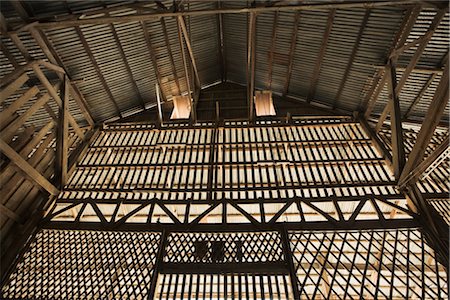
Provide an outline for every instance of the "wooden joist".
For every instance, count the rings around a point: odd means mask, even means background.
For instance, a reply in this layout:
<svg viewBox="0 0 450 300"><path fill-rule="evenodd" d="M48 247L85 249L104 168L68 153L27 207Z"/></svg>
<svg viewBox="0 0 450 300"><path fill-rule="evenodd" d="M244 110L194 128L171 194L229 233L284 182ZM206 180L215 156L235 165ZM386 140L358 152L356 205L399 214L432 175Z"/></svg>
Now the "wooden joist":
<svg viewBox="0 0 450 300"><path fill-rule="evenodd" d="M0 92L0 104L1 104L10 96L20 88L25 82L29 80L29 78L27 74L24 73L21 75L7 86L2 90Z"/></svg>
<svg viewBox="0 0 450 300"><path fill-rule="evenodd" d="M59 110L59 121L57 134L56 153L55 166L55 170L54 174L58 183L61 188L63 187L67 179L68 163L68 122L68 117L69 85L69 81L66 76L61 88L62 104Z"/></svg>
<svg viewBox="0 0 450 300"><path fill-rule="evenodd" d="M288 66L286 78L283 91L283 98L284 96L285 98L288 93L290 83L293 69L293 61L295 50L297 43L298 27L300 19L300 12L296 12L294 19L294 24L293 28L292 35L288 57L289 66L288 64Z"/></svg>
<svg viewBox="0 0 450 300"><path fill-rule="evenodd" d="M167 49L167 53L169 57L171 64L172 71L177 89L177 90L176 94L181 95L181 89L177 72L175 65L174 59L172 53L171 44L169 40L166 24L163 18L161 18L160 21L162 28L164 36L165 44Z"/></svg>
<svg viewBox="0 0 450 300"><path fill-rule="evenodd" d="M323 35L322 44L317 58L316 63L311 80L309 91L307 98L308 103L314 100L316 89L321 68L326 51L329 37L332 29L334 18L336 13L336 9L332 9L329 13L325 30Z"/></svg>
<svg viewBox="0 0 450 300"><path fill-rule="evenodd" d="M184 38L186 45L191 61L191 62L194 72L196 88L201 88L201 83L199 75L195 58L192 47L191 45L189 36L184 19L181 15L178 18Z"/></svg>
<svg viewBox="0 0 450 300"><path fill-rule="evenodd" d="M272 74L273 66L274 54L276 42L276 34L277 30L278 18L279 13L275 12L274 14L272 31L271 40L271 44L269 52L269 56L268 65L266 88L267 90L271 90L272 82Z"/></svg>
<svg viewBox="0 0 450 300"><path fill-rule="evenodd" d="M413 148L410 153L406 164L400 177L400 182L403 181L410 172L423 161L425 152L437 126L441 118L445 108L448 103L449 95L449 67L447 63L444 73L437 88L422 125Z"/></svg>
<svg viewBox="0 0 450 300"><path fill-rule="evenodd" d="M256 49L255 51L256 45L256 14L251 13L249 17L248 29L247 46L247 70L246 74L247 80L247 93L249 109L249 120L253 122L254 116L254 87L255 73Z"/></svg>
<svg viewBox="0 0 450 300"><path fill-rule="evenodd" d="M36 75L44 86L48 91L49 93L54 99L60 108L62 105L62 101L60 97L57 92L48 80L44 73L42 71L39 66L35 65L34 64L33 69ZM72 127L78 136L82 139L84 138L84 134L82 130L80 128L76 121L70 113L68 113L68 116L69 122Z"/></svg>
<svg viewBox="0 0 450 300"><path fill-rule="evenodd" d="M13 149L6 143L0 138L0 151L6 155L23 173L28 179L36 184L40 187L48 192L52 195L56 195L59 194L59 190L51 183L40 173L35 169Z"/></svg>
<svg viewBox="0 0 450 300"><path fill-rule="evenodd" d="M17 99L13 102L7 107L3 109L4 110L0 112L0 128L3 128L8 125L8 124L14 117L14 115L19 108L20 108L33 97L37 94L38 94L39 90L38 87L34 86L30 88Z"/></svg>
<svg viewBox="0 0 450 300"><path fill-rule="evenodd" d="M185 80L187 88L188 95L190 100L192 99L192 95L191 84L189 76L189 72L187 64L187 61L184 48L183 38L181 25L179 20L177 18L177 24L178 28L177 33L178 31L178 39L184 68L185 76ZM196 111L194 103L191 103L190 108L191 108L191 112L190 116L193 121L195 122L196 118Z"/></svg>

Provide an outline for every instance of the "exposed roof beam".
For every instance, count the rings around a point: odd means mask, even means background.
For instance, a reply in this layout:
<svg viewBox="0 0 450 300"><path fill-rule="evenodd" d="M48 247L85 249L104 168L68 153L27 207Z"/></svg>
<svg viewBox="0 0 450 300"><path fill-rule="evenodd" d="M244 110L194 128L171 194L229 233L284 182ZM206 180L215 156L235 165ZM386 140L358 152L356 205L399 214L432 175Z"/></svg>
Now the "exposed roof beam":
<svg viewBox="0 0 450 300"><path fill-rule="evenodd" d="M355 59L364 30L365 29L369 19L370 14L370 10L367 9L361 22L357 36L351 53L350 56L349 62L347 64L346 70L344 71L344 75L340 83L338 92L337 93L335 97L335 101L332 108L336 108L341 98L343 90L344 90L345 83L346 83Z"/></svg>
<svg viewBox="0 0 450 300"><path fill-rule="evenodd" d="M307 98L308 103L314 99L318 80L320 74L321 66L323 62L324 54L325 56L328 41L332 28L334 17L336 13L336 9L332 9L329 14L326 26L323 37L322 43L317 59L316 64L311 80L309 92Z"/></svg>
<svg viewBox="0 0 450 300"><path fill-rule="evenodd" d="M113 37L120 55L124 63L126 72L127 72L131 84L138 98L141 103L143 109L145 109L145 102L141 94L137 85L130 67L125 53L123 49L122 44L120 40L114 25L109 23L109 27L113 35Z"/></svg>
<svg viewBox="0 0 450 300"><path fill-rule="evenodd" d="M288 64L289 62L283 93L283 98L287 95L291 78L293 67L293 59L296 46L297 42L298 28L300 17L300 12L296 12L292 36L291 40L291 44L288 56Z"/></svg>
<svg viewBox="0 0 450 300"><path fill-rule="evenodd" d="M55 162L55 170L54 174L57 181L57 185L61 188L63 188L67 180L68 164L69 136L68 130L69 130L68 114L69 96L69 80L66 75L62 84L60 92L62 104L59 110L59 122L57 132L57 136Z"/></svg>
<svg viewBox="0 0 450 300"><path fill-rule="evenodd" d="M169 40L168 35L166 24L164 18L161 18L160 21L162 28L164 36L165 44L167 49L167 53L169 57L169 59L171 63L172 71L177 89L177 94L181 94L181 90L178 77L177 72L175 65L174 60L172 53L171 44Z"/></svg>
<svg viewBox="0 0 450 300"><path fill-rule="evenodd" d="M118 115L122 118L122 114L117 102L112 94L100 68L88 44L80 27L76 26L78 27L75 27L76 32L82 44L84 49L90 60L104 89L112 103L113 103L115 109Z"/></svg>
<svg viewBox="0 0 450 300"><path fill-rule="evenodd" d="M404 18L396 35L393 41L393 43L388 53L387 60L391 54L399 45L403 45L412 29L421 10L421 6L417 5L406 10ZM371 90L367 93L364 101L361 106L361 110L365 112L365 118L367 119L371 114L379 95L384 87L388 76L388 70L387 66L384 66L384 69L377 79L374 79L373 81Z"/></svg>
<svg viewBox="0 0 450 300"><path fill-rule="evenodd" d="M187 62L184 45L183 38L182 30L181 26L180 21L181 20L177 19L177 24L178 28L177 33L178 31L178 37L180 46L180 50L182 57L185 75L185 79L189 98L191 101L191 116L190 116L192 120L196 121L196 111L195 107L194 102L192 99L193 94L192 96L191 84L189 76L189 72L187 64Z"/></svg>
<svg viewBox="0 0 450 300"><path fill-rule="evenodd" d="M344 1L346 2L338 1L331 3L302 4L296 5L275 6L263 7L231 8L227 8L203 10L180 11L172 12L164 12L126 16L104 17L85 19L72 20L54 21L43 21L36 24L37 27L46 29L78 26L92 24L105 24L112 23L137 22L157 19L163 17L194 16L199 16L215 14L257 13L280 11L294 11L317 10L342 9L359 8L374 8L390 6L398 7L420 3L420 0L400 0L398 1Z"/></svg>
<svg viewBox="0 0 450 300"><path fill-rule="evenodd" d="M441 118L449 99L449 66L447 64L443 75L437 88L432 101L430 104L428 111L425 117L421 128L413 148L410 153L406 164L400 177L400 181L404 180L409 173L418 165L422 162L428 145Z"/></svg>
<svg viewBox="0 0 450 300"><path fill-rule="evenodd" d="M193 69L197 87L199 88L201 87L201 83L195 59L192 47L190 42L190 38L187 30L184 18L180 15L178 18L180 26L181 29L183 34L185 43L191 60L191 62Z"/></svg>
<svg viewBox="0 0 450 300"><path fill-rule="evenodd" d="M155 51L152 44L149 33L148 33L145 21L140 21L141 28L143 32L144 37L151 60L154 69L158 84L160 87L161 91L161 95L164 101L166 101L166 97L164 93L162 82L161 74L158 67L156 59Z"/></svg>
<svg viewBox="0 0 450 300"><path fill-rule="evenodd" d="M437 75L436 73L433 73L428 79L419 93L415 98L407 110L404 114L402 119L405 120L408 118L414 109L414 108L420 100L423 97L430 86L435 79Z"/></svg>
<svg viewBox="0 0 450 300"><path fill-rule="evenodd" d="M253 106L254 100L253 101L254 93L255 67L255 63L256 59L255 60L256 52L255 50L256 46L256 14L251 13L249 17L248 25L247 48L247 70L246 74L247 80L247 90L249 109L249 120L252 121L254 117L254 110Z"/></svg>
<svg viewBox="0 0 450 300"><path fill-rule="evenodd" d="M47 57L52 64L59 66L63 69L65 73L70 79L70 75L67 70L61 58L59 57L51 43L46 36L42 30L34 28L35 24L31 26L27 28L27 29L35 40L38 45ZM91 127L95 124L85 99L74 82L71 81L70 92L72 96L78 105L84 117ZM24 21L29 21L30 16L24 8L21 2L17 1L10 1L15 9L19 14ZM63 80L65 74L57 73L58 77Z"/></svg>
<svg viewBox="0 0 450 300"><path fill-rule="evenodd" d="M218 37L219 57L219 61L221 72L221 82L225 82L227 79L226 58L224 40L223 25L223 15L220 13L218 13L217 16ZM222 4L221 0L217 0L217 9L221 9Z"/></svg>
<svg viewBox="0 0 450 300"><path fill-rule="evenodd" d="M272 79L272 75L273 65L275 46L276 36L276 32L278 21L278 17L279 13L277 10L274 14L272 31L271 40L271 44L269 52L268 70L267 73L268 75L266 84L266 88L271 91Z"/></svg>
<svg viewBox="0 0 450 300"><path fill-rule="evenodd" d="M48 192L52 195L56 195L59 194L59 190L52 184L39 172L28 163L27 161L5 142L0 138L0 151L14 163L30 181Z"/></svg>
<svg viewBox="0 0 450 300"><path fill-rule="evenodd" d="M440 9L436 14L426 34L426 38L422 40L420 44L417 48L410 62L403 73L399 81L395 91L397 95L398 95L405 84L410 74L415 67L428 43L430 41L433 34L436 29L445 15L446 11L445 9Z"/></svg>
<svg viewBox="0 0 450 300"><path fill-rule="evenodd" d="M404 148L402 124L401 118L400 105L400 101L396 92L397 83L395 65L391 58L389 64L389 77L388 81L389 85L389 91L390 101L392 104L392 108L390 113L391 117L391 133L392 131L391 139L393 159L394 175L398 180L405 164L405 152Z"/></svg>

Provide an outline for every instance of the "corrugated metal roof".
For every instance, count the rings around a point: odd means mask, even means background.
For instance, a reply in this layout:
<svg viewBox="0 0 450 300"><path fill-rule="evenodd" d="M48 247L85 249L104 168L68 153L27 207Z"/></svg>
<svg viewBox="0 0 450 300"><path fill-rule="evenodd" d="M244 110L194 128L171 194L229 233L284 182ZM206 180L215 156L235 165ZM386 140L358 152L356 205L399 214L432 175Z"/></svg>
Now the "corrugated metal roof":
<svg viewBox="0 0 450 300"><path fill-rule="evenodd" d="M72 27L48 30L44 31L84 96L95 120L99 122L115 117L141 111L156 104L155 85L158 81L156 73L160 73L161 89L165 99L170 101L173 96L187 91L187 87L178 34L177 22L174 16L163 20L154 19L143 22L118 23L102 25L84 25L79 28L89 48L84 47L76 28ZM367 22L356 45L366 9L340 9L336 11L317 82L313 103L348 111L358 110L374 76L385 63L395 37L405 16L406 5L370 9ZM288 96L295 99L306 99L312 88L312 80L327 23L330 10L317 10L299 11L299 20L295 48L291 59L289 55L296 16L296 11L265 12L257 15L255 85L256 89L267 89L270 80L273 93L281 96L288 85ZM101 3L81 1L28 1L27 4L35 18L46 20L60 20L72 18L71 13L85 19L108 16L121 16L162 11L162 6L172 10L173 1L163 1L159 8L155 3L124 1L106 1ZM221 80L220 35L218 14L210 14L201 16L186 16L185 20L202 87ZM227 81L246 84L247 47L249 15L243 13L223 14L224 57ZM412 119L422 119L440 78L439 74L434 76L432 82L419 101L414 101L431 75L413 71L400 95L402 113L411 110L409 114ZM447 12L417 64L417 68L439 68L442 64L442 60L448 51L449 14ZM425 33L437 10L425 7L421 12L406 42L410 42ZM34 58L46 58L28 32L24 32L19 35ZM184 2L184 10L211 10L219 7L216 2ZM19 63L24 63L24 59L8 37L2 36L2 43ZM16 23L19 17L9 3L1 6L6 19ZM417 47L411 47L399 58L398 66L407 65ZM373 111L374 115L380 114L387 100L385 90L380 96ZM240 1L220 3L223 8L247 7L247 3ZM12 68L2 52L2 74L10 72ZM149 49L145 39L143 27L148 34L153 51ZM286 84L290 61L293 65L290 82ZM89 51L98 67L99 73L93 66ZM277 18L274 41L272 41L276 13ZM350 63L349 74L345 79L345 70ZM412 102L418 102L414 109L410 109ZM188 49L184 46L186 56L189 61ZM336 100L342 83L341 96ZM448 107L445 114L448 120Z"/></svg>

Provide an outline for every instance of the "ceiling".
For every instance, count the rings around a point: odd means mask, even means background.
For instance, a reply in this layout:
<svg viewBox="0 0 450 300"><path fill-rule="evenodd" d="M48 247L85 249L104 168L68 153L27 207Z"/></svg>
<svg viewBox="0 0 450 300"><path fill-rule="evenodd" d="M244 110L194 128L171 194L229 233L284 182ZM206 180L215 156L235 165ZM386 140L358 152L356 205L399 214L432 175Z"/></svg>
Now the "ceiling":
<svg viewBox="0 0 450 300"><path fill-rule="evenodd" d="M330 9L323 1L293 1L287 7L285 1L260 1L249 3L242 1L180 1L176 10L186 12L185 23L201 86L206 87L216 83L227 82L247 86L248 32L251 15L238 9L260 9L256 16L254 85L257 90L269 89L279 98L293 103L297 101L350 114L364 106L368 92L380 69L384 67L394 46L394 42L403 23L417 7L419 1L399 1L375 5L371 2L339 1L348 5ZM175 11L173 1L150 2L124 1L21 1L22 9L18 9L18 3L1 1L1 9L9 31L19 28L26 23L39 22L36 26L45 34L71 78L75 82L85 98L89 109L96 122L126 117L156 107L156 84L160 83L163 101L171 101L172 97L188 91L176 17L170 14ZM449 7L437 27L400 94L400 107L404 117L413 120L422 120L440 79L442 68L448 58ZM407 43L423 35L428 29L439 8L432 4L424 4L415 10L419 12L405 41ZM0 55L2 76L14 69L11 57L20 65L27 60L8 34L1 37L3 51ZM23 31L18 34L33 59L47 59L28 31ZM414 45L398 58L397 73L398 79L417 49ZM375 117L382 112L388 100L386 87L381 93L372 113ZM146 16L140 21L133 20L110 23L106 18L133 16L138 14ZM185 59L190 60L188 48L183 44ZM447 104L444 121L448 121L449 109ZM193 79L192 69L188 68L188 78ZM156 14L167 14L163 18L151 16ZM205 14L193 13L198 11L209 11ZM45 113L33 121L45 118ZM219 8L223 13L213 13ZM244 93L241 101L246 102Z"/></svg>

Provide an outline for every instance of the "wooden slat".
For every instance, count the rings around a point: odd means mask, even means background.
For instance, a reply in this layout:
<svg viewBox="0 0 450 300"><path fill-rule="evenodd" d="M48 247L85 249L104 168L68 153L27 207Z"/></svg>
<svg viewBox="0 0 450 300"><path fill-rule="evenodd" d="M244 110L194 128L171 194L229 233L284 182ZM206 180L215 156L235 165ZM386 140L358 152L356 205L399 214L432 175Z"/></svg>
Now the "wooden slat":
<svg viewBox="0 0 450 300"><path fill-rule="evenodd" d="M35 65L33 69L38 78L54 99L60 108L62 105L62 101L58 94L54 88L50 83L47 78L42 71L39 66ZM69 112L68 115L69 122L72 127L79 137L82 139L84 138L84 135L82 131L75 120Z"/></svg>
<svg viewBox="0 0 450 300"><path fill-rule="evenodd" d="M10 96L20 88L29 78L27 74L23 74L21 75L6 87L4 89L0 91L0 104L1 104Z"/></svg>
<svg viewBox="0 0 450 300"><path fill-rule="evenodd" d="M13 118L14 117L14 113L21 107L31 98L35 96L39 91L38 87L34 86L30 88L26 91L26 92L13 102L6 108L2 111L0 113L0 120L1 124L0 128L4 128Z"/></svg>
<svg viewBox="0 0 450 300"><path fill-rule="evenodd" d="M417 48L410 62L403 73L399 81L395 90L396 94L398 95L402 89L412 71L415 67L432 36L434 32L439 25L442 19L445 16L446 10L442 9L437 12L427 32L427 38L424 39Z"/></svg>
<svg viewBox="0 0 450 300"><path fill-rule="evenodd" d="M293 66L293 59L297 43L298 27L300 19L300 12L296 12L294 19L294 25L292 33L292 35L288 57L288 63L289 63L287 72L286 79L283 91L283 97L287 97L286 96L288 92L292 74Z"/></svg>
<svg viewBox="0 0 450 300"><path fill-rule="evenodd" d="M17 118L8 126L0 133L0 135L5 141L9 141L14 135L21 126L26 122L29 117L33 114L40 108L50 99L50 95L49 94L45 94L45 95L39 98L27 111L22 114Z"/></svg>
<svg viewBox="0 0 450 300"><path fill-rule="evenodd" d="M410 153L406 164L400 177L401 182L414 168L422 162L426 150L429 143L440 120L449 99L449 66L447 64L439 84L424 120L421 128L413 148Z"/></svg>
<svg viewBox="0 0 450 300"><path fill-rule="evenodd" d="M37 171L13 149L6 143L0 138L0 151L4 153L18 168L22 170L24 175L30 180L39 186L47 191L52 195L56 195L59 194L59 190Z"/></svg>
<svg viewBox="0 0 450 300"><path fill-rule="evenodd" d="M307 98L308 103L314 99L318 80L320 74L321 66L323 62L323 59L325 55L328 41L332 28L334 17L336 13L336 9L332 9L329 14L325 31L322 40L322 44L317 58L315 67L311 81L309 91Z"/></svg>

